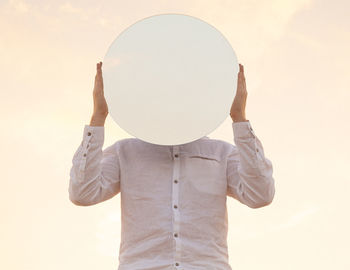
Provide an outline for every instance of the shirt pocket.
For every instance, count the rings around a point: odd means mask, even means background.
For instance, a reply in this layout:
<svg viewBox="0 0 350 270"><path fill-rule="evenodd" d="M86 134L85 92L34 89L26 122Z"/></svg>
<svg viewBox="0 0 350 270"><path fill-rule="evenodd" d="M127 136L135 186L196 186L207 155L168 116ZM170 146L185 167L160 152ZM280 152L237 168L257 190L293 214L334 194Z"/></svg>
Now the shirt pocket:
<svg viewBox="0 0 350 270"><path fill-rule="evenodd" d="M225 176L225 167L224 167L220 156L216 154L206 153L193 153L191 154L187 154L186 170L186 174L188 177L188 181L196 191L203 194L212 195L226 195L227 183Z"/></svg>

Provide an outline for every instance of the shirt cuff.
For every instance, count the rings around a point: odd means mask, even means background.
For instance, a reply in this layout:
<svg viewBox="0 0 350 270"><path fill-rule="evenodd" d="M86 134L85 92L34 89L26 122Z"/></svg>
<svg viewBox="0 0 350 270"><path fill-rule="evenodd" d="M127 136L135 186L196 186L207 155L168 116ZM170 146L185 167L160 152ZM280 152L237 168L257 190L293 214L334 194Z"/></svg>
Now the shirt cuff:
<svg viewBox="0 0 350 270"><path fill-rule="evenodd" d="M232 126L235 139L236 138L254 138L255 136L255 134L253 130L249 120L248 121L238 122L232 122Z"/></svg>
<svg viewBox="0 0 350 270"><path fill-rule="evenodd" d="M93 142L104 142L104 126L95 126L85 125L84 127L83 140L85 141L87 140Z"/></svg>

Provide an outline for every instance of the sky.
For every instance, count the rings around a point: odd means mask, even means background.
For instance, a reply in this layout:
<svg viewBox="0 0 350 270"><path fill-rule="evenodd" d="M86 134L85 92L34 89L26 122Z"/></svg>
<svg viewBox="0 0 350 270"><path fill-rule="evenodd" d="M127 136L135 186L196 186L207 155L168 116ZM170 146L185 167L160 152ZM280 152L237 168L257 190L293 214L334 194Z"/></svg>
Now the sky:
<svg viewBox="0 0 350 270"><path fill-rule="evenodd" d="M280 0L212 1L206 0L152 1L58 1L0 0L0 71L1 77L0 120L2 125L0 145L1 183L0 209L2 218L0 234L1 269L116 269L120 242L120 194L109 200L93 206L79 207L70 202L68 196L69 173L73 155L82 140L84 125L89 123L93 108L92 93L97 62L102 60L111 42L126 28L142 18L162 13L181 13L197 17L215 26L229 40L245 70L247 93L246 116L264 147L265 156L272 161L276 190L274 201L267 207L252 209L231 198L227 200L229 219L228 241L230 264L232 268L241 270L266 269L349 269L350 213L349 138L350 133L349 116L350 80L348 64L350 59L350 20L347 12L350 8L349 1L301 0ZM105 126L105 148L120 139L133 136L126 133L108 116ZM208 137L234 143L230 117Z"/></svg>

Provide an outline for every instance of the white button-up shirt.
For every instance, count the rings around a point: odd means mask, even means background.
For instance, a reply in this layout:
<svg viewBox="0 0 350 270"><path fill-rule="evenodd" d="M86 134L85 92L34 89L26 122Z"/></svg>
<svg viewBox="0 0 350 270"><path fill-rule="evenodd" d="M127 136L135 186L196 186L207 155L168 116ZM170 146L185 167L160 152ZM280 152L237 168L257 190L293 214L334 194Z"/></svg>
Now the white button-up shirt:
<svg viewBox="0 0 350 270"><path fill-rule="evenodd" d="M119 270L165 270L169 269L196 270L231 270L228 260L227 238L228 226L226 199L229 196L252 208L258 208L270 204L273 199L275 191L272 164L264 155L263 146L251 127L250 121L232 123L235 145L221 140L211 139L206 136L192 142L180 145L168 146L152 144L136 138L120 139L102 151L104 140L104 127L85 125L82 142L73 157L73 165L70 172L69 198L75 205L88 206L102 202L120 193L121 199L121 239L119 253Z"/></svg>

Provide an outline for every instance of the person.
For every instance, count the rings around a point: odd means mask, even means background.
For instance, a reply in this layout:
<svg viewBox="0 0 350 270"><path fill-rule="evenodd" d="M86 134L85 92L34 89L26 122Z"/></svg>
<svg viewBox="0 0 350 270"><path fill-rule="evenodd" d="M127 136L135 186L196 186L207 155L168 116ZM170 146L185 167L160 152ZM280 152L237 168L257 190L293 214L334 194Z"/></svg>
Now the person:
<svg viewBox="0 0 350 270"><path fill-rule="evenodd" d="M228 225L226 197L231 197L251 208L258 208L266 206L272 202L275 192L272 163L265 156L262 144L251 127L250 121L246 119L245 111L247 92L243 65L239 64L237 91L230 110L235 145L221 140L211 139L206 136L186 144L167 146L148 143L137 138L126 138L117 141L103 150L104 138L104 124L108 113L108 109L103 90L102 62L98 62L93 92L94 108L90 123L84 127L83 140L73 156L69 187L69 199L77 206L90 206L107 200L120 193L121 199L121 236L119 252L119 270L212 269L225 270L232 269L228 261L227 237Z"/></svg>

